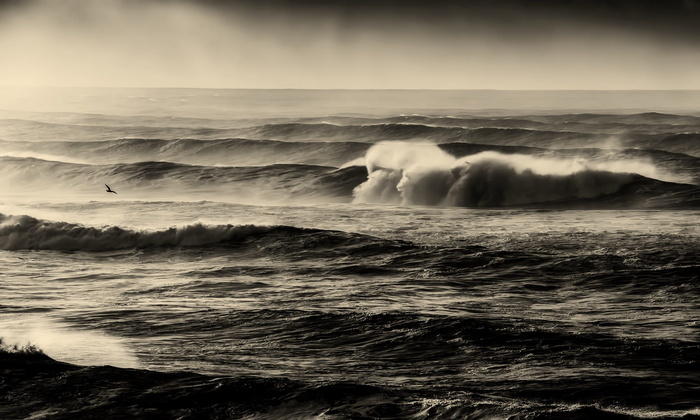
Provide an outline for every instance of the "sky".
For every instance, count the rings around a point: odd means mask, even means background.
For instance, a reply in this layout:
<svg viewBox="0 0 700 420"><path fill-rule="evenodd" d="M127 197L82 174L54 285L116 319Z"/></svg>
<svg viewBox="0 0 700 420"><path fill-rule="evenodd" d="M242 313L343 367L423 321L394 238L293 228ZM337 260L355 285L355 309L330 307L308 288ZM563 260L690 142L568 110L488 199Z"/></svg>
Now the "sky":
<svg viewBox="0 0 700 420"><path fill-rule="evenodd" d="M300 0L0 0L0 86L158 87L344 89L600 89L700 89L700 0Z"/></svg>

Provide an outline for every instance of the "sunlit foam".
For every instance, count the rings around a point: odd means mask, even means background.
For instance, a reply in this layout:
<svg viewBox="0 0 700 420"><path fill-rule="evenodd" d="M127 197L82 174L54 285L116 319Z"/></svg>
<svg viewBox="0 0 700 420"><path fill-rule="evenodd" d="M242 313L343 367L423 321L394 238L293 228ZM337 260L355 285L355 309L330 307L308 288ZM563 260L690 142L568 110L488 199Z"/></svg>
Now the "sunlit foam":
<svg viewBox="0 0 700 420"><path fill-rule="evenodd" d="M81 365L108 365L125 368L139 368L140 365L137 358L129 348L125 340L101 332L75 329L44 317L22 317L18 319L3 319L0 329L0 336L5 344L23 346L30 344L37 347L47 355L56 360Z"/></svg>
<svg viewBox="0 0 700 420"><path fill-rule="evenodd" d="M505 154L489 151L459 158L452 157L433 144L402 142L382 142L369 149L365 157L369 179L354 190L354 202L359 203L375 203L488 207L494 206L526 204L576 198L592 198L615 193L623 186L633 181L635 173L654 179L657 175L656 168L650 163L631 160L617 160L593 161L581 158L557 158L515 154Z"/></svg>

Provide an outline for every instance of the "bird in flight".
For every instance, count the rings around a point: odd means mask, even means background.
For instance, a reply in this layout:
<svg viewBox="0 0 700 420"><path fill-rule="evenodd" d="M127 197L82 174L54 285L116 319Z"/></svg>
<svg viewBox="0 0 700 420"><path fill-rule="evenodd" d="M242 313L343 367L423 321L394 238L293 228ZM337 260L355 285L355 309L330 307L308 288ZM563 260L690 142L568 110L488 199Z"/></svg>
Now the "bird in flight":
<svg viewBox="0 0 700 420"><path fill-rule="evenodd" d="M117 194L117 192L113 190L108 186L110 185L105 184L105 185L107 188L106 192L111 193Z"/></svg>

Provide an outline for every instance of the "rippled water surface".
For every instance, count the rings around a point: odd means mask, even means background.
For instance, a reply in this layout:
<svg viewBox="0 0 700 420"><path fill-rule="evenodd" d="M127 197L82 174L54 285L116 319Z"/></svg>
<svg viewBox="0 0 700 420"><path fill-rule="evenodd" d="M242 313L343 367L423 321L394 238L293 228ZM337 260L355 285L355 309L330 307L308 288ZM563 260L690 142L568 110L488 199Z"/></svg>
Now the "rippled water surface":
<svg viewBox="0 0 700 420"><path fill-rule="evenodd" d="M107 94L109 100L70 111L5 109L0 132L0 287L1 387L6 403L0 414L8 418L131 416L305 418L324 415L333 418L619 418L694 418L700 415L698 368L700 326L698 148L692 133L700 124L694 115L619 112L577 113L460 110L454 103L444 109L345 109L337 105L324 114L309 97L294 99L307 108L256 111L236 116L250 96L194 97L215 111L206 116L195 108L174 108L177 92L158 91L158 105ZM118 194L104 192L108 183Z"/></svg>

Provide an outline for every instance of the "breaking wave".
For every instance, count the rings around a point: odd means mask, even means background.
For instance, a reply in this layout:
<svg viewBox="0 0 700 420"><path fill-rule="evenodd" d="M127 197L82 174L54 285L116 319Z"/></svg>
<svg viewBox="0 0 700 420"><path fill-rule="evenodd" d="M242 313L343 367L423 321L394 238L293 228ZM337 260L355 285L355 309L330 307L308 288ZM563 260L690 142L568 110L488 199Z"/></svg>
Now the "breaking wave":
<svg viewBox="0 0 700 420"><path fill-rule="evenodd" d="M119 193L109 199L124 200L182 199L253 203L309 204L314 203L373 203L407 205L482 207L558 205L562 208L686 208L700 206L700 186L660 181L668 175L665 168L659 169L645 159L649 154L617 153L611 157L597 156L592 159L568 157L561 153L536 155L513 153L514 149L502 149L505 153L485 150L479 146L458 147L478 151L458 159L435 144L402 142L381 142L369 149L363 158L352 160L342 167L296 164L277 164L262 166L211 166L149 161L124 164L100 165L60 162L24 157L0 157L0 185L11 200L25 197L93 199L103 193L106 182ZM667 154L656 159L671 160L677 176L685 170L687 179L697 178L696 158Z"/></svg>
<svg viewBox="0 0 700 420"><path fill-rule="evenodd" d="M656 169L652 164L636 161L623 161L593 162L582 159L549 158L518 154L505 154L489 151L459 158L455 158L434 145L399 142L382 142L372 147L365 156L368 179L354 190L354 201L358 203L382 203L416 205L432 205L478 207L512 206L596 198L616 194L629 185L638 184L663 190L663 184L678 185L649 179L656 176ZM698 188L687 186L694 191Z"/></svg>

